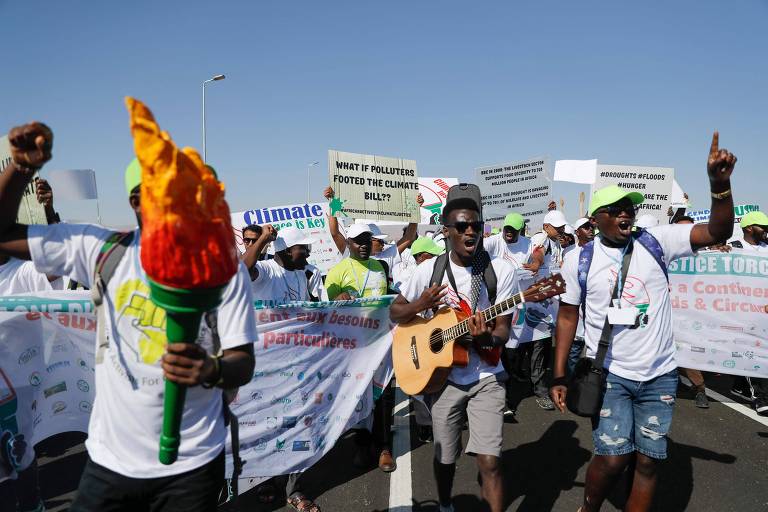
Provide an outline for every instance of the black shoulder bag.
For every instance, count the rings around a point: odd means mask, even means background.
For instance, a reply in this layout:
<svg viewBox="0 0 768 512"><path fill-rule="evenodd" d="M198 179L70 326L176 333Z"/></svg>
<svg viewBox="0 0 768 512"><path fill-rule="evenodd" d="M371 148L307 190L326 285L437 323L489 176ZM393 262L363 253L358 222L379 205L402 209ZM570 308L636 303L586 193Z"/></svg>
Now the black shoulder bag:
<svg viewBox="0 0 768 512"><path fill-rule="evenodd" d="M604 362L612 337L612 328L606 312L606 316L596 356L594 360L586 357L580 358L576 365L567 387L566 406L571 412L579 416L588 417L596 416L599 412L601 407L606 384L607 372L603 367ZM623 256L621 282L626 281L633 248L631 244ZM618 292L618 279L609 302L610 307Z"/></svg>

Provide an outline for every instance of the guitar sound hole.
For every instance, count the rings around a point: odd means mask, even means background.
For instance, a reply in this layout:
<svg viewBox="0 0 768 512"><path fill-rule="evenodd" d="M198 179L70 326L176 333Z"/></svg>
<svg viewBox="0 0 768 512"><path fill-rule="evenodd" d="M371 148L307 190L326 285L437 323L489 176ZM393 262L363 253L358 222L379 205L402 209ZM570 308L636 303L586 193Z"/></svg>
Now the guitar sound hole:
<svg viewBox="0 0 768 512"><path fill-rule="evenodd" d="M441 351L443 347L442 330L440 329L435 329L430 336L430 348L433 353L437 353Z"/></svg>

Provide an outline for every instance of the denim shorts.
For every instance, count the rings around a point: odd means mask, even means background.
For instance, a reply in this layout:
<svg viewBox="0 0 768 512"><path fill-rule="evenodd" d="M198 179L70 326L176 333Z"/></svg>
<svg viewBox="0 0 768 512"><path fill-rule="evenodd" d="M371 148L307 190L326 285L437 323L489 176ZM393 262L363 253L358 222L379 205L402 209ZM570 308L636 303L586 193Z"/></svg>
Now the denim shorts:
<svg viewBox="0 0 768 512"><path fill-rule="evenodd" d="M654 459L665 459L667 455L667 435L671 425L678 380L678 373L677 369L645 382L630 380L608 373L606 389L599 416L592 419L593 439L596 455L612 456L628 454L636 451Z"/></svg>

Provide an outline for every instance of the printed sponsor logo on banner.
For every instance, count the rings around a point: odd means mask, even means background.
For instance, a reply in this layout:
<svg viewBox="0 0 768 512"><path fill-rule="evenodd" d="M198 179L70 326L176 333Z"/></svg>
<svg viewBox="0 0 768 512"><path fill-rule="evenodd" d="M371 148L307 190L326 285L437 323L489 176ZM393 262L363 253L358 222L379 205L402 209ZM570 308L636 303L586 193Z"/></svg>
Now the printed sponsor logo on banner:
<svg viewBox="0 0 768 512"><path fill-rule="evenodd" d="M705 353L706 352L705 347L702 347L692 346L691 349L692 352L703 353Z"/></svg>
<svg viewBox="0 0 768 512"><path fill-rule="evenodd" d="M753 351L745 351L743 355L748 359L753 359L755 354L754 353Z"/></svg>
<svg viewBox="0 0 768 512"><path fill-rule="evenodd" d="M58 414L65 410L67 408L67 404L62 401L58 401L53 404L51 408L54 415Z"/></svg>
<svg viewBox="0 0 768 512"><path fill-rule="evenodd" d="M51 373L55 371L63 368L67 368L71 366L70 361L61 361L50 365L46 368L46 372Z"/></svg>
<svg viewBox="0 0 768 512"><path fill-rule="evenodd" d="M301 393L301 400L303 404L306 404L309 400L309 399L311 392L302 390L300 393Z"/></svg>
<svg viewBox="0 0 768 512"><path fill-rule="evenodd" d="M297 378L300 382L301 381L303 380L305 376L305 372L303 371L302 371L297 374Z"/></svg>
<svg viewBox="0 0 768 512"><path fill-rule="evenodd" d="M40 373L35 371L30 374L29 378L29 382L31 386L35 387L40 385L42 379L41 378Z"/></svg>
<svg viewBox="0 0 768 512"><path fill-rule="evenodd" d="M327 401L329 402L333 401L334 397L333 393L329 392L327 394Z"/></svg>
<svg viewBox="0 0 768 512"><path fill-rule="evenodd" d="M724 367L729 368L735 368L736 364L734 360L726 360L722 363Z"/></svg>
<svg viewBox="0 0 768 512"><path fill-rule="evenodd" d="M312 444L314 447L315 451L319 451L325 448L325 442L326 444L325 436L323 435L316 435L312 437Z"/></svg>
<svg viewBox="0 0 768 512"><path fill-rule="evenodd" d="M311 427L311 426L313 423L313 417L309 415L304 417L303 422L306 428L307 427Z"/></svg>
<svg viewBox="0 0 768 512"><path fill-rule="evenodd" d="M357 404L355 408L355 412L359 412L358 413L362 411L364 407L364 403L361 399Z"/></svg>
<svg viewBox="0 0 768 512"><path fill-rule="evenodd" d="M760 341L758 340L756 341L751 339L739 338L734 338L732 343L739 345L754 346L759 347L760 345Z"/></svg>
<svg viewBox="0 0 768 512"><path fill-rule="evenodd" d="M21 353L17 362L21 365L27 364L30 360L37 356L39 352L37 348L32 347Z"/></svg>
<svg viewBox="0 0 768 512"><path fill-rule="evenodd" d="M58 393L67 391L66 381L62 381L44 390L44 395L46 399Z"/></svg>
<svg viewBox="0 0 768 512"><path fill-rule="evenodd" d="M298 417L294 416L284 416L282 419L282 424L281 428L286 429L291 429L297 426Z"/></svg>
<svg viewBox="0 0 768 512"><path fill-rule="evenodd" d="M297 451L309 451L310 449L310 441L308 440L295 440L297 441L293 441L292 451L296 452Z"/></svg>
<svg viewBox="0 0 768 512"><path fill-rule="evenodd" d="M270 401L271 404L274 405L278 403L285 405L283 406L290 404L291 400L289 397L278 397L274 395L273 395Z"/></svg>
<svg viewBox="0 0 768 512"><path fill-rule="evenodd" d="M273 416L270 416L266 417L266 425L268 429L276 429L278 425L278 418Z"/></svg>
<svg viewBox="0 0 768 512"><path fill-rule="evenodd" d="M318 417L317 423L320 425L326 425L328 422L328 416L326 415L322 415Z"/></svg>
<svg viewBox="0 0 768 512"><path fill-rule="evenodd" d="M77 364L80 369L86 371L90 369L90 368L86 362L83 359L79 358L77 360Z"/></svg>
<svg viewBox="0 0 768 512"><path fill-rule="evenodd" d="M90 388L89 384L84 380L81 379L77 381L77 387L83 392L88 392Z"/></svg>
<svg viewBox="0 0 768 512"><path fill-rule="evenodd" d="M731 357L736 358L741 358L743 357L741 352L732 352L731 355Z"/></svg>
<svg viewBox="0 0 768 512"><path fill-rule="evenodd" d="M317 404L322 404L323 400L323 393L321 392L316 392L314 398L314 403Z"/></svg>
<svg viewBox="0 0 768 512"><path fill-rule="evenodd" d="M254 391L251 395L251 400L256 401L261 401L263 398L263 394L259 391Z"/></svg>
<svg viewBox="0 0 768 512"><path fill-rule="evenodd" d="M720 329L738 332L743 332L743 330L744 330L742 326L721 325L720 324Z"/></svg>
<svg viewBox="0 0 768 512"><path fill-rule="evenodd" d="M84 413L90 413L92 409L92 406L90 402L86 401L81 401L79 404L79 410Z"/></svg>
<svg viewBox="0 0 768 512"><path fill-rule="evenodd" d="M65 345L61 344L55 344L57 345L53 345L52 350L54 353L61 353L66 352L69 350L68 349Z"/></svg>
<svg viewBox="0 0 768 512"><path fill-rule="evenodd" d="M282 377L292 377L294 376L294 372L292 371L283 370L278 374Z"/></svg>
<svg viewBox="0 0 768 512"><path fill-rule="evenodd" d="M285 451L285 444L287 440L285 439L282 440L278 438L276 440L275 447L275 451L277 452L281 452Z"/></svg>

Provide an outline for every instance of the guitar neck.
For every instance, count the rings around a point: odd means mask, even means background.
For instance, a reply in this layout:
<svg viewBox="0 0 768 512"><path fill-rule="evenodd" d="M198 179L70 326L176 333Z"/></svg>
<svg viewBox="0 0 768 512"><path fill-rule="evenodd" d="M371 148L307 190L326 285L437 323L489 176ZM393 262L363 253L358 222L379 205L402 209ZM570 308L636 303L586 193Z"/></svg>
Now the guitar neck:
<svg viewBox="0 0 768 512"><path fill-rule="evenodd" d="M490 321L506 311L516 306L520 303L524 301L522 292L517 294L499 303L481 311L486 322ZM444 343L458 338L469 333L468 318L448 329L443 331L443 339Z"/></svg>

